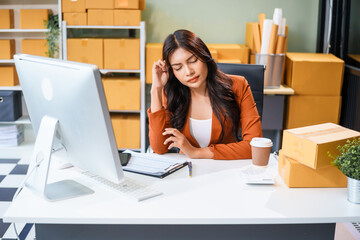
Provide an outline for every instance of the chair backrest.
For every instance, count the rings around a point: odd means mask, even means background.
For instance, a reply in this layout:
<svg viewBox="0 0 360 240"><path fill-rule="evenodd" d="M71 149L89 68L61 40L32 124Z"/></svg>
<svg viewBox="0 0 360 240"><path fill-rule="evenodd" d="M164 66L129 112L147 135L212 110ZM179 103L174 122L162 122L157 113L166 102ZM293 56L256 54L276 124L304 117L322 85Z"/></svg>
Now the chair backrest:
<svg viewBox="0 0 360 240"><path fill-rule="evenodd" d="M250 86L260 117L262 117L263 107L264 84L264 75L265 65L249 64L243 64L221 63L217 63L218 68L222 71L227 74L244 76L248 82Z"/></svg>

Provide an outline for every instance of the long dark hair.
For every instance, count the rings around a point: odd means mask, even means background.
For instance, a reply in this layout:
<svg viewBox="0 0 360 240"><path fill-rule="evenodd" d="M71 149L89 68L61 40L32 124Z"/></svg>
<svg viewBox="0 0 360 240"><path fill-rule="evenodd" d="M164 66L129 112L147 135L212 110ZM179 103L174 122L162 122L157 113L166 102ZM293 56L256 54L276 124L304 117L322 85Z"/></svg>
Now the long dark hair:
<svg viewBox="0 0 360 240"><path fill-rule="evenodd" d="M219 70L206 45L200 38L193 33L187 30L178 30L168 36L164 42L162 56L169 68L169 79L164 88L164 92L167 99L167 109L171 114L171 120L173 127L181 131L186 123L186 119L190 106L191 95L189 87L184 85L175 77L169 60L171 55L176 49L181 48L190 52L207 65L208 73L206 81L206 85L208 92L213 112L221 124L222 129L219 141L220 143L224 137L224 126L230 119L232 126L232 132L236 140L238 140L238 130L240 119L240 110L235 98L234 92L232 90L232 81L229 77Z"/></svg>

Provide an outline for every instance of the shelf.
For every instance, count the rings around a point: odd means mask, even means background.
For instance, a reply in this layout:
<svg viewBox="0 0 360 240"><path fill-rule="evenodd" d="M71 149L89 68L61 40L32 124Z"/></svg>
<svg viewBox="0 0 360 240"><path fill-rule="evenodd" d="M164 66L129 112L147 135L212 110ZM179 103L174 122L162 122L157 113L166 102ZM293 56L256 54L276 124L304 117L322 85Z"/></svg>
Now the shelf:
<svg viewBox="0 0 360 240"><path fill-rule="evenodd" d="M118 151L123 151L127 150L136 151L140 152L142 150L140 149L136 149L122 148L118 148Z"/></svg>
<svg viewBox="0 0 360 240"><path fill-rule="evenodd" d="M16 91L20 91L22 90L20 85L15 85L17 86L0 86L0 90L7 90Z"/></svg>
<svg viewBox="0 0 360 240"><path fill-rule="evenodd" d="M126 29L140 29L140 26L111 26L93 25L67 25L66 28L71 29Z"/></svg>
<svg viewBox="0 0 360 240"><path fill-rule="evenodd" d="M14 62L14 60L12 59L1 59L0 62L0 64L13 64Z"/></svg>
<svg viewBox="0 0 360 240"><path fill-rule="evenodd" d="M129 70L123 69L125 70L119 69L100 69L100 71L102 74L113 73L139 73L142 71L140 70Z"/></svg>
<svg viewBox="0 0 360 240"><path fill-rule="evenodd" d="M293 89L285 85L280 85L280 87L278 88L264 88L264 94L269 95L294 95L295 93Z"/></svg>
<svg viewBox="0 0 360 240"><path fill-rule="evenodd" d="M109 110L110 113L141 113L141 111L139 110Z"/></svg>
<svg viewBox="0 0 360 240"><path fill-rule="evenodd" d="M2 121L1 120L0 125L3 124L31 124L31 122L29 118L29 116L25 115L21 117L18 120L14 121Z"/></svg>
<svg viewBox="0 0 360 240"><path fill-rule="evenodd" d="M0 29L0 33L44 33L50 31L47 29Z"/></svg>

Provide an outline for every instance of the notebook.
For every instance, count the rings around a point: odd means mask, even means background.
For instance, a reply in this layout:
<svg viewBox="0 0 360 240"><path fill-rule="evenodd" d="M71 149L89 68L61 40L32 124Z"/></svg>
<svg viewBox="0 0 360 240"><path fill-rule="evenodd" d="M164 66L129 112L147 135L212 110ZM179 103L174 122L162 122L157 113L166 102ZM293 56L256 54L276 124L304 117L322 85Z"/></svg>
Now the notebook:
<svg viewBox="0 0 360 240"><path fill-rule="evenodd" d="M156 177L163 178L172 173L187 165L188 163L186 159L182 158L166 157L166 155L160 155L152 153L140 153L134 152L130 150L127 150L123 153L130 153L131 157L127 165L123 166L123 170L127 171Z"/></svg>

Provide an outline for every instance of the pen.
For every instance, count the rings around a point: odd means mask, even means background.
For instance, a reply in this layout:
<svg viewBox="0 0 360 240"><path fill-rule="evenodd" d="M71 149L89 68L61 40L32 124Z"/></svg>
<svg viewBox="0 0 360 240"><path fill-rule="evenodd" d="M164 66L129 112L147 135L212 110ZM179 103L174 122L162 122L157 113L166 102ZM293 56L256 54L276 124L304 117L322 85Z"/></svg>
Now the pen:
<svg viewBox="0 0 360 240"><path fill-rule="evenodd" d="M192 162L190 161L188 162L189 172L189 176L192 177Z"/></svg>

